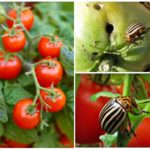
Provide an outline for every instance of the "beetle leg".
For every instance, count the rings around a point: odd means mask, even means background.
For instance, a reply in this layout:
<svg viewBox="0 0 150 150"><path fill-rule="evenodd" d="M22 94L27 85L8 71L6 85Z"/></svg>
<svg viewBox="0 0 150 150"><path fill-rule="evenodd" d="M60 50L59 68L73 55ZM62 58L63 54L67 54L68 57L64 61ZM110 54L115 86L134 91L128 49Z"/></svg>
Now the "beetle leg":
<svg viewBox="0 0 150 150"><path fill-rule="evenodd" d="M131 134L132 132L135 137L136 137L136 135L133 129L132 128L131 122L129 116L127 114L127 120L129 127Z"/></svg>

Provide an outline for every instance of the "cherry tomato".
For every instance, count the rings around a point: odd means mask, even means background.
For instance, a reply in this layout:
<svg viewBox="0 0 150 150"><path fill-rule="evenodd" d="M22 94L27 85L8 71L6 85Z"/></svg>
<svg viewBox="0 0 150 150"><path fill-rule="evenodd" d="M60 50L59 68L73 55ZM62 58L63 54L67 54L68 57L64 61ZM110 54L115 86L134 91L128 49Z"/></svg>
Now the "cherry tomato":
<svg viewBox="0 0 150 150"><path fill-rule="evenodd" d="M29 110L28 110L31 105L33 101L32 99L27 98L20 100L15 106L13 112L13 119L17 126L21 127L19 128L28 129L32 129L34 128L39 124L40 120L40 112L36 109L38 108L34 108L31 113L30 111L29 113Z"/></svg>
<svg viewBox="0 0 150 150"><path fill-rule="evenodd" d="M68 147L73 148L74 146L72 142L70 142L72 141L68 139L66 135L62 134L59 140L60 142L64 147Z"/></svg>
<svg viewBox="0 0 150 150"><path fill-rule="evenodd" d="M27 148L29 146L26 144L20 143L13 140L12 140L5 138L4 141L8 146L7 145L7 149L8 147L15 148Z"/></svg>
<svg viewBox="0 0 150 150"><path fill-rule="evenodd" d="M149 131L150 127L150 118L145 118L139 125L136 129L135 131L136 137L132 137L128 144L128 147L150 147L150 141L149 143L150 135L150 129Z"/></svg>
<svg viewBox="0 0 150 150"><path fill-rule="evenodd" d="M0 54L0 79L10 80L11 79L17 78L21 71L22 66L22 62L21 61L17 56L13 56L8 59L8 60L4 58L3 54L1 52Z"/></svg>
<svg viewBox="0 0 150 150"><path fill-rule="evenodd" d="M96 93L102 91L110 91L114 93L117 93L117 90L112 86L104 86L97 84L90 80L88 75L81 75L81 80L77 91L76 98L76 125L75 123L76 129L76 142L80 144L92 144L100 142L99 137L99 136L104 134L105 132L101 129L99 119L99 114L104 105L108 102L108 98L101 97L94 102L91 101L91 96Z"/></svg>
<svg viewBox="0 0 150 150"><path fill-rule="evenodd" d="M62 66L60 62L51 58L49 58L45 59L49 61L49 63L43 63L36 66L35 71L37 79L40 85L46 87L50 87L52 83L55 85L56 85L61 81L63 74L63 70Z"/></svg>
<svg viewBox="0 0 150 150"><path fill-rule="evenodd" d="M26 29L29 30L32 28L34 21L34 16L33 12L29 9L27 9L21 12L21 20ZM17 15L16 10L12 9L10 10L9 10L7 15L12 18L15 19L17 19ZM15 23L11 20L7 19L6 22L9 28L10 26L10 29L13 25Z"/></svg>
<svg viewBox="0 0 150 150"><path fill-rule="evenodd" d="M60 41L56 42L50 41L50 39L46 37L42 37L39 42L38 46L38 50L39 52L42 57L46 57L51 56L52 58L57 57L61 56L60 55L60 49L62 46L62 42Z"/></svg>
<svg viewBox="0 0 150 150"><path fill-rule="evenodd" d="M2 42L4 46L5 49L10 52L16 52L21 51L24 47L26 43L26 38L23 32L21 31L16 31L16 34L12 36L6 34L9 34L7 33L3 34L6 35L2 37Z"/></svg>
<svg viewBox="0 0 150 150"><path fill-rule="evenodd" d="M53 112L58 112L63 109L66 103L66 97L63 91L59 88L54 88L53 91L53 93L49 93L43 90L40 91L40 94L44 102L45 103L49 106L48 108L46 105L44 105L43 108L44 111ZM40 100L38 100L39 106L41 105L40 102ZM47 89L49 89L48 87Z"/></svg>

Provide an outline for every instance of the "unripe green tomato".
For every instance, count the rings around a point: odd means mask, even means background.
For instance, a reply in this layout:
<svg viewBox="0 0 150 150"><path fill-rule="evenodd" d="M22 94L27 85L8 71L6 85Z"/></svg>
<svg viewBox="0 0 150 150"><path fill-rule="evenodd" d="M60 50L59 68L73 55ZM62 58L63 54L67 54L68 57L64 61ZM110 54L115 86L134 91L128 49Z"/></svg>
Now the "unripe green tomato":
<svg viewBox="0 0 150 150"><path fill-rule="evenodd" d="M112 68L115 68L115 71L144 71L150 63L150 41L149 43L150 37L150 32L144 33L144 40L138 41L138 45L128 44L125 38L125 33L128 27L133 23L140 23L146 27L150 27L150 12L144 6L137 2L99 2L95 3L91 2L85 3L87 2L75 3L75 6L75 37L76 59L76 71L88 71L92 68L94 63L97 61L97 72L99 69L100 65L103 61L105 54L109 55L105 59L111 62L113 58ZM101 57L98 57L96 61L92 59L94 53L98 53Z"/></svg>

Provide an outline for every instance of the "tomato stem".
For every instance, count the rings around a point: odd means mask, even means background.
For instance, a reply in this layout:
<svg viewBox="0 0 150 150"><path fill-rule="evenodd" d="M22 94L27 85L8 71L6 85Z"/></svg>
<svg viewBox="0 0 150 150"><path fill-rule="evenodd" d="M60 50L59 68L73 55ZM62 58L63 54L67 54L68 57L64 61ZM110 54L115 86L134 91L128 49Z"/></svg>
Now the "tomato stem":
<svg viewBox="0 0 150 150"><path fill-rule="evenodd" d="M131 92L131 88L133 79L134 78L134 74L125 74L124 79L124 83L123 96L130 96ZM128 144L127 140L128 142L128 139L130 139L129 135L125 133L125 130L121 131L122 130L118 130L117 145L119 147L124 147ZM126 129L127 123L126 121L123 125L123 128Z"/></svg>
<svg viewBox="0 0 150 150"><path fill-rule="evenodd" d="M35 70L36 65L40 63L38 62L38 63L33 64L31 68L31 71L26 73L28 75L32 75L35 85L36 89L36 94L33 101L32 105L35 106L38 99L39 98L41 105L40 111L41 109L40 113L41 123L41 128L43 128L43 126L47 126L46 122L43 120L42 111L43 106L46 106L47 108L51 108L51 106L47 105L48 104L44 102L42 96L40 94L40 90L43 90L47 92L52 92L52 90L45 88L39 85L36 75ZM44 62L40 62L41 63L42 63Z"/></svg>
<svg viewBox="0 0 150 150"><path fill-rule="evenodd" d="M123 96L131 96L130 93L131 95L130 91L131 93L131 88L132 82L134 75L135 74L125 74L124 79L124 83Z"/></svg>

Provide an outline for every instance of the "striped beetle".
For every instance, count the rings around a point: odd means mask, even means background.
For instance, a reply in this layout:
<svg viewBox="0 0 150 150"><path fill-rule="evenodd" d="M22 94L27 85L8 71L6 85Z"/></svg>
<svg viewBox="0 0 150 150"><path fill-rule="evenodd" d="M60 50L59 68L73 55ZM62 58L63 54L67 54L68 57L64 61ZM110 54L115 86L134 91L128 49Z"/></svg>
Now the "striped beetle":
<svg viewBox="0 0 150 150"><path fill-rule="evenodd" d="M137 44L136 41L139 40L143 40L144 36L144 34L148 32L150 28L149 27L147 28L143 25L140 23L134 23L130 25L127 29L125 33L125 37L126 41L130 44L134 43Z"/></svg>
<svg viewBox="0 0 150 150"><path fill-rule="evenodd" d="M136 102L133 98L129 96L130 97L125 96L121 96L119 97L114 98L107 103L106 104L101 111L99 115L99 116L101 127L104 130L109 134L114 134L117 130L121 128L124 122L127 121L127 122L129 126L130 131L132 131L131 124L128 114L128 112L129 112L135 115L138 115L142 113L150 113L143 110L143 109L138 106ZM133 133L135 136L134 132ZM128 130L127 131L128 133Z"/></svg>

